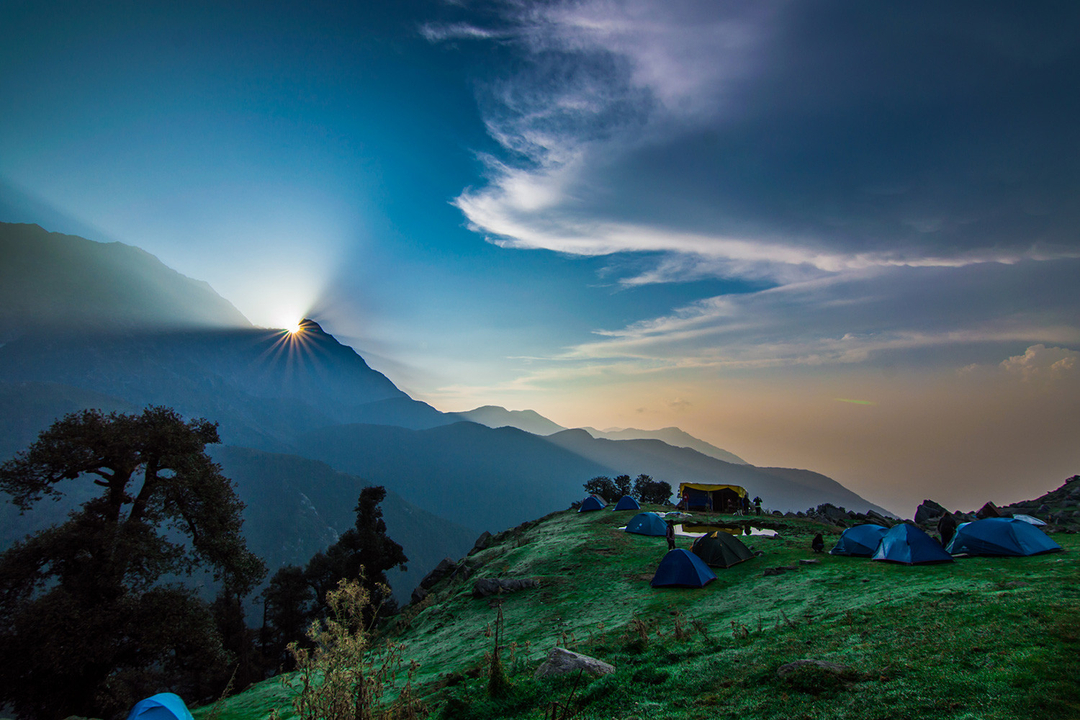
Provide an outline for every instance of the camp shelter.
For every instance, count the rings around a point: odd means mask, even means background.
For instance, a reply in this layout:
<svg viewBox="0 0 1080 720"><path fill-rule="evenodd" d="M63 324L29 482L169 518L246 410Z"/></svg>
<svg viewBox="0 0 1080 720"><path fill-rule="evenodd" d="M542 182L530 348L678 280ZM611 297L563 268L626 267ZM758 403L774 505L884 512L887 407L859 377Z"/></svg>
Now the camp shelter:
<svg viewBox="0 0 1080 720"><path fill-rule="evenodd" d="M947 562L953 562L952 558L941 546L938 542L916 526L906 523L901 523L890 529L883 537L871 559L911 565Z"/></svg>
<svg viewBox="0 0 1080 720"><path fill-rule="evenodd" d="M715 573L705 565L703 561L692 553L684 549L679 548L668 552L661 561L650 584L654 587L678 587L699 588L716 579Z"/></svg>
<svg viewBox="0 0 1080 720"><path fill-rule="evenodd" d="M736 564L753 558L754 554L737 538L725 532L717 531L703 536L695 540L692 546L692 552L710 567L728 568Z"/></svg>
<svg viewBox="0 0 1080 720"><path fill-rule="evenodd" d="M614 508L615 511L640 510L640 503L632 497L628 495L624 495L618 502Z"/></svg>
<svg viewBox="0 0 1080 720"><path fill-rule="evenodd" d="M860 524L844 530L830 554L835 555L866 557L873 556L881 540L889 530L885 526L874 524Z"/></svg>
<svg viewBox="0 0 1080 720"><path fill-rule="evenodd" d="M595 496L591 495L583 501L578 512L585 512L602 510L605 506L605 503Z"/></svg>
<svg viewBox="0 0 1080 720"><path fill-rule="evenodd" d="M128 714L127 720L193 720L192 716L182 699L174 693L159 693L137 703Z"/></svg>
<svg viewBox="0 0 1080 720"><path fill-rule="evenodd" d="M1045 526L1048 524L1042 520L1030 515L1024 514L1014 514L1012 519L1022 521L1037 526Z"/></svg>
<svg viewBox="0 0 1080 720"><path fill-rule="evenodd" d="M692 483L682 482L679 486L680 503L684 503L685 509L700 509L733 512L741 509L744 499L748 498L748 492L743 488L737 485Z"/></svg>
<svg viewBox="0 0 1080 720"><path fill-rule="evenodd" d="M627 524L625 532L653 536L666 536L666 522L654 512L643 512L634 516Z"/></svg>
<svg viewBox="0 0 1080 720"><path fill-rule="evenodd" d="M964 524L960 526L946 549L949 553L956 554L1005 556L1029 556L1043 553L1060 551L1061 547L1037 527L1024 521L1011 518L988 518Z"/></svg>

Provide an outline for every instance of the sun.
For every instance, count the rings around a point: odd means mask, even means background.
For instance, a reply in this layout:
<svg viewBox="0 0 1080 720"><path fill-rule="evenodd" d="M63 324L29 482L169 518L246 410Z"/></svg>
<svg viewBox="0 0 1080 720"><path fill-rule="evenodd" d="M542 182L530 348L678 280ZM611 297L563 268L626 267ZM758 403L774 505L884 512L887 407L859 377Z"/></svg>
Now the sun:
<svg viewBox="0 0 1080 720"><path fill-rule="evenodd" d="M301 324L298 320L297 322L293 322L286 325L285 330L288 334L293 335L299 334L302 330Z"/></svg>

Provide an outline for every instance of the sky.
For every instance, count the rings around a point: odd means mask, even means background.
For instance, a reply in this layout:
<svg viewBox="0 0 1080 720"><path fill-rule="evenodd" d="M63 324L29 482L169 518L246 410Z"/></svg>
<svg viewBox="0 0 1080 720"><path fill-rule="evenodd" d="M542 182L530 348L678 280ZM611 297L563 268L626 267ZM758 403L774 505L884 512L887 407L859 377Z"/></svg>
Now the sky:
<svg viewBox="0 0 1080 720"><path fill-rule="evenodd" d="M565 426L680 428L759 465L802 467L826 473L867 498L906 515L925 497L962 509L1034 497L1080 472L1080 39L1077 3L910 3L665 1L481 2L466 0L339 3L1 2L0 10L0 219L144 248L186 275L207 281L258 326L282 327L310 315L413 396L448 412L489 404L536 411Z"/></svg>

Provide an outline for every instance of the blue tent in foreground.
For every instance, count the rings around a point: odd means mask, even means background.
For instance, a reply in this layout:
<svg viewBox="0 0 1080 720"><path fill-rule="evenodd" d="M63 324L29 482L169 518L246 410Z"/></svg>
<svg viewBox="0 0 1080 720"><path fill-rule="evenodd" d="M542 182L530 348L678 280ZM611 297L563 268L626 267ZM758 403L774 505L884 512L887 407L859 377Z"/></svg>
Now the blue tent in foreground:
<svg viewBox="0 0 1080 720"><path fill-rule="evenodd" d="M635 515L628 523L624 532L653 536L666 536L666 522L655 513L649 512L645 512Z"/></svg>
<svg viewBox="0 0 1080 720"><path fill-rule="evenodd" d="M716 575L700 558L688 551L680 548L668 552L660 563L650 584L654 587L676 587L699 588L716 579Z"/></svg>
<svg viewBox="0 0 1080 720"><path fill-rule="evenodd" d="M585 512L602 510L606 506L600 499L593 495L591 495L583 501L578 511L579 512Z"/></svg>
<svg viewBox="0 0 1080 720"><path fill-rule="evenodd" d="M636 510L640 510L640 505L637 500L627 495L620 499L614 508L615 511Z"/></svg>
<svg viewBox="0 0 1080 720"><path fill-rule="evenodd" d="M862 524L844 530L835 547L829 553L833 555L838 555L864 557L869 557L873 556L881 540L888 531L886 527L874 524Z"/></svg>
<svg viewBox="0 0 1080 720"><path fill-rule="evenodd" d="M883 537L871 559L911 565L950 562L954 561L936 540L914 525L903 523L892 527Z"/></svg>
<svg viewBox="0 0 1080 720"><path fill-rule="evenodd" d="M1037 527L1027 522L1010 518L988 518L963 524L958 529L946 549L953 554L1008 556L1028 556L1061 550L1060 546Z"/></svg>
<svg viewBox="0 0 1080 720"><path fill-rule="evenodd" d="M127 720L193 720L192 716L182 699L174 693L159 693L137 703L132 709L127 717Z"/></svg>

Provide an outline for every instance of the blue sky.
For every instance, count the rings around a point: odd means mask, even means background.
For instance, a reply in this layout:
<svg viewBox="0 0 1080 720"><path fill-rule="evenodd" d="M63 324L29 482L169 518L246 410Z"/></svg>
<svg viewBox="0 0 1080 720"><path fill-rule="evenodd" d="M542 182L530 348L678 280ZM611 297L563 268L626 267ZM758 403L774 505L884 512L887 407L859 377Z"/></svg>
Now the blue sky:
<svg viewBox="0 0 1080 720"><path fill-rule="evenodd" d="M604 2L186 3L72 3L7 1L0 6L0 220L38 223L49 229L141 246L187 275L207 280L256 324L279 327L300 314L312 314L410 393L448 411L489 403L536 410L565 425L680 427L755 462L820 469L878 502L902 507L925 496L965 506L1031 496L1080 471L1080 300L1080 124L1079 8L1073 4L935 3Z"/></svg>

